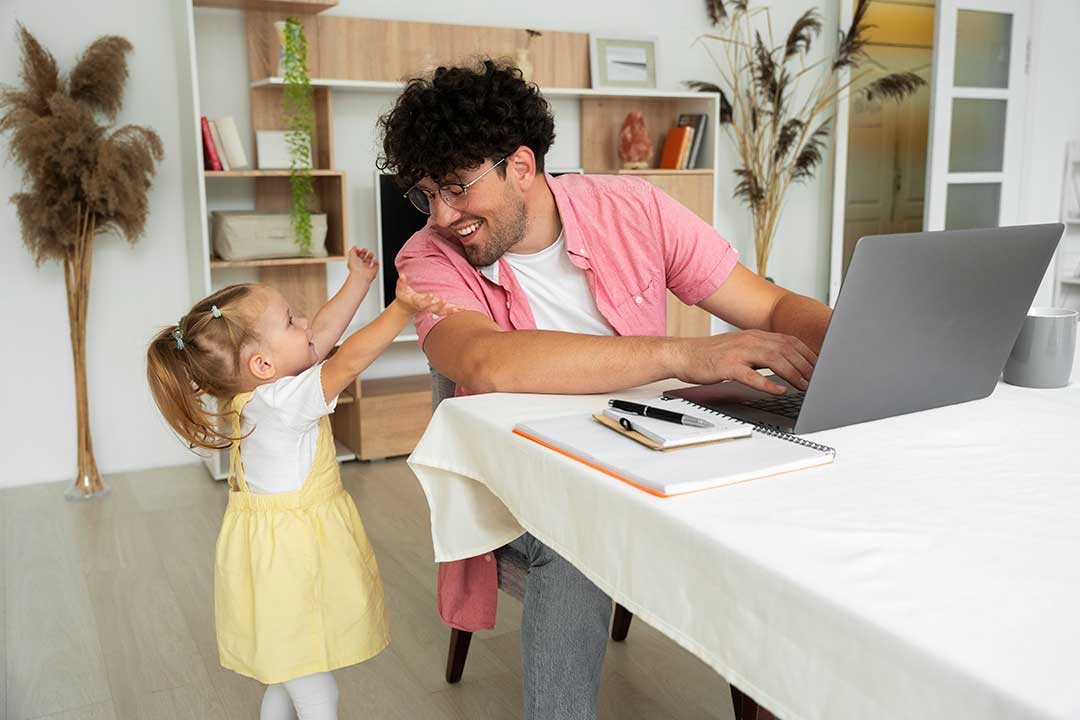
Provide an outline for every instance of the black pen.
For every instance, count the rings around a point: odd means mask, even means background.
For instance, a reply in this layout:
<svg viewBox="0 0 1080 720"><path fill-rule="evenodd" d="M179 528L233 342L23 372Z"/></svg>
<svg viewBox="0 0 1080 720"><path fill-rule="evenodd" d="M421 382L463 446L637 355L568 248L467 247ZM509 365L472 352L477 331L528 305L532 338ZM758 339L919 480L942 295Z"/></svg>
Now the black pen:
<svg viewBox="0 0 1080 720"><path fill-rule="evenodd" d="M620 411L689 426L703 428L710 428L715 427L712 423L696 417L646 405L615 399L611 399L608 406Z"/></svg>

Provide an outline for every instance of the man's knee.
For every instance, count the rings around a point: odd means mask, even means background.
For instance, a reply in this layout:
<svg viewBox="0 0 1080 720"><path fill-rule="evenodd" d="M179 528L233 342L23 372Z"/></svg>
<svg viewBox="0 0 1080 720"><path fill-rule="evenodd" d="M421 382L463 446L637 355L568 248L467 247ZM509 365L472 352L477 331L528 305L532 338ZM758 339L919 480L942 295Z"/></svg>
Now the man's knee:
<svg viewBox="0 0 1080 720"><path fill-rule="evenodd" d="M526 535L526 542L528 563L530 568L537 568L546 566L556 562L567 562L563 558L546 545L530 535Z"/></svg>

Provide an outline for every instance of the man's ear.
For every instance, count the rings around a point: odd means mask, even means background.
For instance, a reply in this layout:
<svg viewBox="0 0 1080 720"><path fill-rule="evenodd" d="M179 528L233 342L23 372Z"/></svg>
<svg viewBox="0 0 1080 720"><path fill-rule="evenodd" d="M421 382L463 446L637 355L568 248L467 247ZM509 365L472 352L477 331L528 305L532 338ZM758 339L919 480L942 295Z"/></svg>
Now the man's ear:
<svg viewBox="0 0 1080 720"><path fill-rule="evenodd" d="M247 362L249 370L256 379L263 381L268 380L273 378L275 374L275 367L269 358L264 354L260 352L256 352L250 356Z"/></svg>
<svg viewBox="0 0 1080 720"><path fill-rule="evenodd" d="M508 156L506 161L507 169L507 175L511 177L515 185L523 191L527 191L535 181L536 173L536 160L533 152L528 146L519 146L513 153Z"/></svg>

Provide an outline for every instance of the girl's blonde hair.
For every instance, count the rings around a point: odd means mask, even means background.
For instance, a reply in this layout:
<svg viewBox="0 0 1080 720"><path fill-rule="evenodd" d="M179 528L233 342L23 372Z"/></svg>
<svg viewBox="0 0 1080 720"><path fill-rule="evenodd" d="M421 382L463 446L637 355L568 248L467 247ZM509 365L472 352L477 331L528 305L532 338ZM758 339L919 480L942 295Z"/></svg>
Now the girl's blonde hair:
<svg viewBox="0 0 1080 720"><path fill-rule="evenodd" d="M231 414L230 410L218 411L208 409L202 396L208 395L226 402L242 391L242 351L259 339L253 328L256 313L249 307L258 285L242 284L227 287L196 303L178 324L164 328L154 337L147 351L147 380L158 408L173 430L193 448L222 449L239 439L222 427L224 418Z"/></svg>

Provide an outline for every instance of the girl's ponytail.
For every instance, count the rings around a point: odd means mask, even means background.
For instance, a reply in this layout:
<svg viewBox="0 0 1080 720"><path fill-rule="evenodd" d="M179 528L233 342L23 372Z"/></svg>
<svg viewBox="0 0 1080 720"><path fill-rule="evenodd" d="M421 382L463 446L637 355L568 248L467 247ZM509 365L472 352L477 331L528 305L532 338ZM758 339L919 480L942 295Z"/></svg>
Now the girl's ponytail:
<svg viewBox="0 0 1080 720"><path fill-rule="evenodd" d="M178 324L164 328L154 336L147 351L147 380L158 408L173 430L192 448L225 449L238 439L225 424L232 412L209 409L214 399L226 402L243 390L242 351L258 339L253 330L255 309L248 307L254 298L253 285L237 285L228 287L196 304Z"/></svg>
<svg viewBox="0 0 1080 720"><path fill-rule="evenodd" d="M177 346L184 341L177 337L179 326L173 326L164 329L155 336L150 345L147 356L147 378L157 406L168 423L190 446L211 449L227 447L232 443L232 438L219 431L218 422L221 418L218 414L209 412L197 393L196 385L182 347Z"/></svg>

